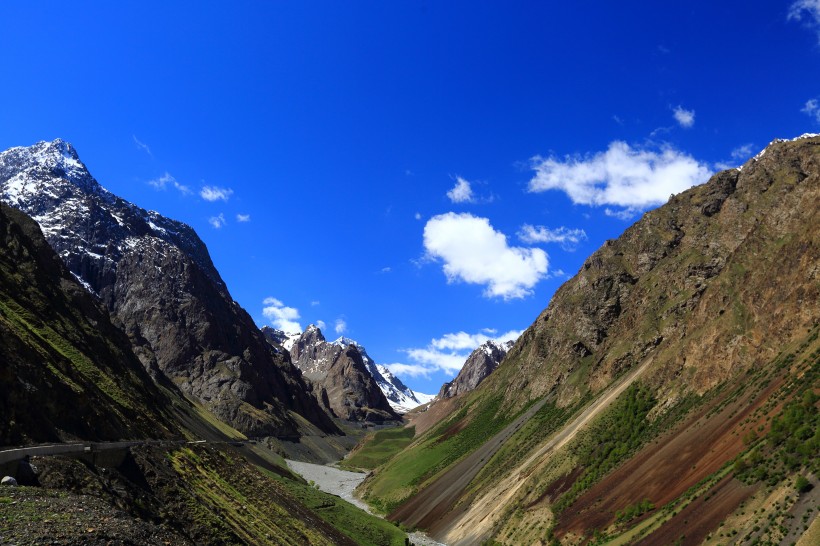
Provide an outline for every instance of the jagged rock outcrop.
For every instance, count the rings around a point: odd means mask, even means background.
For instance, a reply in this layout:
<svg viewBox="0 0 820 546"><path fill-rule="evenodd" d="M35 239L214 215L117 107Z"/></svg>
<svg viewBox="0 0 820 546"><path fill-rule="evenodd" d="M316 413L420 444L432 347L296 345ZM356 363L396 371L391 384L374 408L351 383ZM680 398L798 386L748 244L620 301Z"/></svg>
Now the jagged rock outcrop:
<svg viewBox="0 0 820 546"><path fill-rule="evenodd" d="M496 369L514 343L510 341L498 343L489 339L470 354L456 377L443 385L438 395L439 399L451 398L473 390L488 376Z"/></svg>
<svg viewBox="0 0 820 546"><path fill-rule="evenodd" d="M346 343L327 342L319 328L311 324L293 344L290 354L294 363L311 383L316 395L330 414L341 419L352 421L382 422L401 419L391 406L366 365L362 354L356 344Z"/></svg>
<svg viewBox="0 0 820 546"><path fill-rule="evenodd" d="M297 436L298 422L288 412L297 412L327 432L337 430L308 392L298 370L289 361L288 355L272 351L246 311L234 301L213 265L205 246L191 227L144 210L106 191L91 175L70 144L57 140L28 147L13 148L0 154L0 199L32 216L39 223L45 237L73 273L91 291L95 293L121 323L144 367L154 373L159 370L187 393L198 399L220 418L248 435Z"/></svg>
<svg viewBox="0 0 820 546"><path fill-rule="evenodd" d="M77 282L45 240L37 224L23 213L0 203L0 393L0 445L80 439L93 440L115 440L131 438L165 438L182 434L170 415L171 401L155 385L131 349L128 338L113 325L105 308Z"/></svg>

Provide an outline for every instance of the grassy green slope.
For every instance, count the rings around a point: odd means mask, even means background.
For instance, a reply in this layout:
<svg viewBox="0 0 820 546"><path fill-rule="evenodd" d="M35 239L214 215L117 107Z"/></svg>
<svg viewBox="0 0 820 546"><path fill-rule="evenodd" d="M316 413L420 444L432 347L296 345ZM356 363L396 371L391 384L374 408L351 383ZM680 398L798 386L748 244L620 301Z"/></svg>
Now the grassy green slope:
<svg viewBox="0 0 820 546"><path fill-rule="evenodd" d="M0 386L4 394L0 401L0 412L4 417L0 425L0 445L75 438L92 439L115 439L145 437L164 437L180 434L179 428L167 412L171 401L155 385L131 350L126 336L113 325L104 309L74 280L42 237L36 223L18 211L3 205L0 211L0 324Z"/></svg>

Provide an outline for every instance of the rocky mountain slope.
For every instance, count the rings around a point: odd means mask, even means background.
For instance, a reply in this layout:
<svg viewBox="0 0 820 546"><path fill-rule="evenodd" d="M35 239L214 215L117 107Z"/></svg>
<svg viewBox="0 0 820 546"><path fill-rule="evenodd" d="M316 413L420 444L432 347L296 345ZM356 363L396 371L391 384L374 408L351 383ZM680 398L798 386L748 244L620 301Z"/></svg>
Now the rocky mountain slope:
<svg viewBox="0 0 820 546"><path fill-rule="evenodd" d="M470 354L456 377L443 385L438 395L439 399L451 398L474 390L486 377L496 369L514 343L513 341L498 343L489 339Z"/></svg>
<svg viewBox="0 0 820 546"><path fill-rule="evenodd" d="M362 354L356 345L351 344L327 342L318 327L310 325L295 342L290 351L291 359L312 385L317 397L332 416L349 421L360 421L379 422L399 420L399 415L394 411L365 365Z"/></svg>
<svg viewBox="0 0 820 546"><path fill-rule="evenodd" d="M776 141L740 169L719 172L706 183L673 197L594 253L574 277L557 290L549 305L518 340L500 366L475 391L457 400L455 411L374 473L362 488L363 496L397 522L424 528L451 545L495 541L505 544L557 542L577 545L607 538L643 544L696 544L740 539L776 542L797 540L816 516L820 446L818 407L820 359L820 136L809 135L790 141Z"/></svg>
<svg viewBox="0 0 820 546"><path fill-rule="evenodd" d="M340 337L332 343L341 346L354 346L359 352L368 371L384 394L392 408L397 412L403 414L434 399L434 395L415 392L406 385L386 367L378 364L369 356L364 346L354 340L344 337Z"/></svg>
<svg viewBox="0 0 820 546"><path fill-rule="evenodd" d="M298 436L299 420L290 413L297 413L324 431L337 430L308 392L298 371L285 355L273 353L248 314L232 298L212 263L204 244L189 226L136 207L104 189L90 174L71 145L58 139L0 153L0 199L35 218L48 241L76 277L105 304L122 325L144 367L155 376L161 372L184 391L205 405L217 416L248 435Z"/></svg>
<svg viewBox="0 0 820 546"><path fill-rule="evenodd" d="M401 414L433 400L435 396L416 392L408 387L386 367L378 364L368 355L365 347L356 341L345 337L341 337L330 343L339 347L345 348L351 345L357 349L368 372L382 392L394 411ZM276 347L280 347L290 352L302 334L285 333L265 325L261 330L266 338ZM303 371L315 367L315 363L311 363L306 354L304 363L300 367ZM317 343L326 343L324 336L320 335L321 339ZM317 327L313 326L308 329Z"/></svg>
<svg viewBox="0 0 820 546"><path fill-rule="evenodd" d="M105 440L181 436L181 431L171 416L171 400L157 388L132 351L127 337L111 323L108 313L72 276L45 240L37 224L19 211L0 203L0 368L0 446L76 439Z"/></svg>

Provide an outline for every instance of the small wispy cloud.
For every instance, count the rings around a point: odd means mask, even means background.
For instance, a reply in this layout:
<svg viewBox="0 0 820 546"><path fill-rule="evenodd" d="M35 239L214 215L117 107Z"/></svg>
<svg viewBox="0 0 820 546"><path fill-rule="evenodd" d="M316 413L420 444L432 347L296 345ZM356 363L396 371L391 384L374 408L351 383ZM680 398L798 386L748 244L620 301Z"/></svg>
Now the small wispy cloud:
<svg viewBox="0 0 820 546"><path fill-rule="evenodd" d="M809 99L801 110L801 112L813 118L816 122L820 123L820 103L817 99ZM820 0L817 1L820 2Z"/></svg>
<svg viewBox="0 0 820 546"><path fill-rule="evenodd" d="M462 331L444 334L442 337L434 339L425 347L404 349L400 351L406 354L411 363L392 363L385 366L398 376L429 377L436 372L443 372L452 376L459 372L470 353L482 344L489 340L500 342L515 340L521 335L522 331L511 331L498 335L496 329L486 328L477 333L473 334Z"/></svg>
<svg viewBox="0 0 820 546"><path fill-rule="evenodd" d="M216 229L219 229L226 225L226 221L223 213L218 214L220 215L210 217L208 221L211 226Z"/></svg>
<svg viewBox="0 0 820 546"><path fill-rule="evenodd" d="M745 160L751 157L754 147L753 143L748 143L739 146L735 148L731 151L731 157L736 160Z"/></svg>
<svg viewBox="0 0 820 546"><path fill-rule="evenodd" d="M420 221L422 219L422 215L418 212L417 211L414 215L415 220Z"/></svg>
<svg viewBox="0 0 820 546"><path fill-rule="evenodd" d="M380 270L380 273L384 274L389 273L392 271L392 268L388 266L384 267Z"/></svg>
<svg viewBox="0 0 820 546"><path fill-rule="evenodd" d="M584 230L579 228L573 229L563 226L553 229L543 226L535 226L528 224L524 224L517 234L521 241L528 244L549 243L559 243L564 250L573 251L580 242L587 239L587 235Z"/></svg>
<svg viewBox="0 0 820 546"><path fill-rule="evenodd" d="M285 306L282 301L272 297L268 297L263 300L263 306L262 314L270 321L272 326L287 333L299 333L303 330L301 325L298 321L300 314L297 308Z"/></svg>
<svg viewBox="0 0 820 546"><path fill-rule="evenodd" d="M251 219L250 214L242 214L238 213L237 215L236 213L236 220L241 223L250 222Z"/></svg>
<svg viewBox="0 0 820 546"><path fill-rule="evenodd" d="M144 151L145 152L150 156L153 158L153 155L148 145L140 141L136 136L137 135L132 135L133 140L137 148Z"/></svg>
<svg viewBox="0 0 820 546"><path fill-rule="evenodd" d="M467 180L461 177L457 177L455 185L452 189L447 192L447 197L454 203L475 203L475 197L472 190L471 183Z"/></svg>
<svg viewBox="0 0 820 546"><path fill-rule="evenodd" d="M216 186L204 186L200 192L200 197L207 201L214 202L220 200L227 202L233 193L233 190L229 188L223 188Z"/></svg>
<svg viewBox="0 0 820 546"><path fill-rule="evenodd" d="M817 32L818 40L820 44L820 0L797 0L791 4L787 16L787 20L794 20L803 22L807 27L811 28Z"/></svg>
<svg viewBox="0 0 820 546"><path fill-rule="evenodd" d="M315 323L315 324L320 330L325 331L327 326L325 322L322 320L317 320Z"/></svg>
<svg viewBox="0 0 820 546"><path fill-rule="evenodd" d="M334 328L335 332L340 335L347 331L347 324L345 318L339 318L335 320Z"/></svg>
<svg viewBox="0 0 820 546"><path fill-rule="evenodd" d="M632 207L628 207L623 209L618 209L604 208L604 214L609 217L613 217L623 221L628 221L632 219L640 213L640 209Z"/></svg>
<svg viewBox="0 0 820 546"><path fill-rule="evenodd" d="M192 193L192 191L189 187L178 182L171 174L166 171L163 175L155 179L149 180L148 184L158 190L165 190L169 186L174 188L184 195L188 195Z"/></svg>
<svg viewBox="0 0 820 546"><path fill-rule="evenodd" d="M695 121L695 110L687 110L679 105L673 109L673 116L680 126L684 128L690 128L694 125Z"/></svg>

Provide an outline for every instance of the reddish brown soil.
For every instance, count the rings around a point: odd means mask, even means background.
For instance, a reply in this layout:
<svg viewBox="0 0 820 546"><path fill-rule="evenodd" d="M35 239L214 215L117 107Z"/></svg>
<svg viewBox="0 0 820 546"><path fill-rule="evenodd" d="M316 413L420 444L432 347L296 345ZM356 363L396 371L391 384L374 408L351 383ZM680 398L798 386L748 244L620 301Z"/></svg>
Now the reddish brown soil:
<svg viewBox="0 0 820 546"><path fill-rule="evenodd" d="M736 457L744 448L743 431L762 425L768 426L763 416L741 430L739 424L768 400L772 392L780 386L780 382L774 381L751 401L749 394L731 403L717 413L707 417L709 407L702 409L674 430L644 448L628 461L582 495L560 515L555 530L556 536L560 538L570 531L583 535L587 530L602 529L614 522L616 512L647 498L659 507L668 503ZM720 400L708 405L714 407ZM721 518L729 513L720 512Z"/></svg>
<svg viewBox="0 0 820 546"><path fill-rule="evenodd" d="M546 500L551 503L557 500L559 496L569 490L584 470L582 466L577 466L570 473L560 477L550 484L538 499L527 505L525 508L528 509Z"/></svg>
<svg viewBox="0 0 820 546"><path fill-rule="evenodd" d="M729 476L727 476L713 487L708 494L696 499L652 533L638 542L635 546L663 546L671 544L679 544L683 546L700 544L712 530L716 529L725 516L735 511L742 502L755 493L757 486L747 486Z"/></svg>
<svg viewBox="0 0 820 546"><path fill-rule="evenodd" d="M457 397L441 400L437 400L429 405L425 411L412 411L405 414L404 419L411 425L416 427L415 435L418 437L429 429L448 417L458 410L461 397Z"/></svg>

